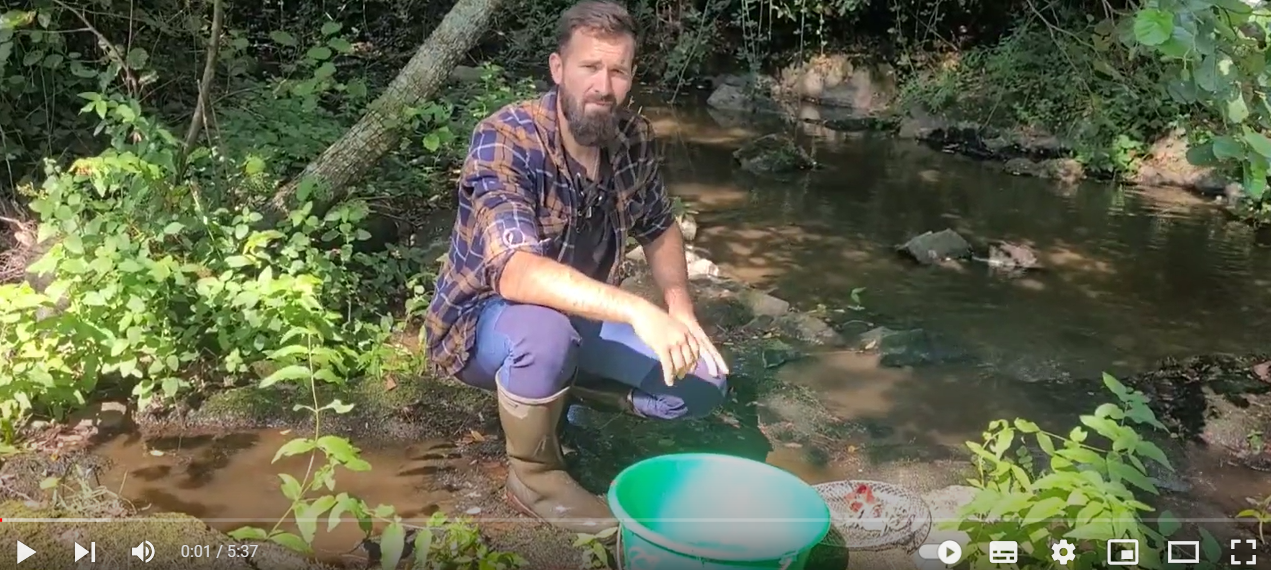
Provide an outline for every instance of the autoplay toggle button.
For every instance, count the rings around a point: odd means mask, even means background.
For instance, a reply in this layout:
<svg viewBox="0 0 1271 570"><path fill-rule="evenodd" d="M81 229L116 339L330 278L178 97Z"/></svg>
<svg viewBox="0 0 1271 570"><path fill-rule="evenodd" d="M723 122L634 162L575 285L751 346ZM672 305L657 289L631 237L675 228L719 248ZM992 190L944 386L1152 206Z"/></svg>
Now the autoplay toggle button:
<svg viewBox="0 0 1271 570"><path fill-rule="evenodd" d="M955 564L962 558L962 550L960 544L952 540L947 540L937 545L935 544L929 544L921 546L918 553L920 558L928 560L937 560L947 565Z"/></svg>

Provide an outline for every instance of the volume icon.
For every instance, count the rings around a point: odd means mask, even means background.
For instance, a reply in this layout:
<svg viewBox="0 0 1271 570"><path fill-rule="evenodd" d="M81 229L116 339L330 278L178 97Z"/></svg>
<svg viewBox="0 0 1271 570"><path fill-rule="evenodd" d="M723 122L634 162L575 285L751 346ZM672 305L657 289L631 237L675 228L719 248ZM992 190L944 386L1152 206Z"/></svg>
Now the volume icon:
<svg viewBox="0 0 1271 570"><path fill-rule="evenodd" d="M77 562L84 558L87 554L89 557L89 562L96 562L96 553L95 542L90 542L90 548L86 549L78 543L74 543L75 553L74 561Z"/></svg>
<svg viewBox="0 0 1271 570"><path fill-rule="evenodd" d="M155 553L153 545L148 541L143 541L131 549L131 554L135 556L140 560L144 562L148 562L152 560Z"/></svg>

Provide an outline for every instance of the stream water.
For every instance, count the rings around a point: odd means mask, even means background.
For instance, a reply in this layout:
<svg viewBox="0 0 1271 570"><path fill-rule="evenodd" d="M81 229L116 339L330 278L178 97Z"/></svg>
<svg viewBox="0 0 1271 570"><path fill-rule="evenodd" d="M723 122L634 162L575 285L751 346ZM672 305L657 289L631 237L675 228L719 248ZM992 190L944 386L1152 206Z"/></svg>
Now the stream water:
<svg viewBox="0 0 1271 570"><path fill-rule="evenodd" d="M830 354L789 365L782 372L818 391L844 418L885 420L904 440L951 446L977 437L989 421L1000 417L1056 417L1055 403L1042 400L1048 378L1142 371L1162 357L1218 352L1251 352L1263 348L1271 314L1264 310L1271 298L1271 252L1257 247L1249 229L1226 222L1218 210L1181 191L1136 191L1094 182L1065 187L1043 180L1005 175L988 166L907 141L832 133L807 125L803 134L826 169L787 180L769 180L739 173L730 158L735 147L776 127L715 117L703 108L645 108L668 144L665 175L672 191L696 210L701 230L697 242L723 270L802 308L850 306L852 289L865 288L860 300L874 313L891 316L888 326L916 326L951 337L981 356L978 364L916 369L883 368L871 357L845 353ZM195 461L148 454L134 441L117 442L101 450L121 466L112 477L127 498L204 517L228 519L276 516L287 509L269 461L284 437L274 432L194 451ZM920 268L897 257L892 247L918 233L949 227L974 240L1002 239L1033 246L1046 269L1019 279L1003 279L977 264L958 269ZM420 492L427 471L400 467L342 481L373 504L382 501L423 513L447 502L447 497ZM1214 493L1225 511L1244 497L1270 491L1264 477L1237 471L1214 472ZM776 451L770 460L815 482L844 476L832 466L810 466L788 452ZM389 449L369 458L374 465L409 465L409 454ZM416 497L416 505L402 505L403 497Z"/></svg>

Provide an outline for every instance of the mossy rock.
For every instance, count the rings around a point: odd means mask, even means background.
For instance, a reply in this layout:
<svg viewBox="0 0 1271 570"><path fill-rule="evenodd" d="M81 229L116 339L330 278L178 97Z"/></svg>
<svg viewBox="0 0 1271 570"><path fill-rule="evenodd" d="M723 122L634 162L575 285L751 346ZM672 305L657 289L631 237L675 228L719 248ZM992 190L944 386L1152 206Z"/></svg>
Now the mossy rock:
<svg viewBox="0 0 1271 570"><path fill-rule="evenodd" d="M776 175L814 169L817 165L814 159L793 140L783 135L774 134L761 137L736 150L733 155L742 168L755 174L766 175Z"/></svg>

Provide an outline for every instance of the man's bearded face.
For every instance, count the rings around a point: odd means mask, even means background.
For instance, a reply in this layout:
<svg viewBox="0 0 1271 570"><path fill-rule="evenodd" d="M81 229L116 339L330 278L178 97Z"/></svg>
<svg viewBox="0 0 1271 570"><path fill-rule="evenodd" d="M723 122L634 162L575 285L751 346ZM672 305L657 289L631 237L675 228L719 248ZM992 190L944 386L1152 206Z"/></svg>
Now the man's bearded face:
<svg viewBox="0 0 1271 570"><path fill-rule="evenodd" d="M611 142L617 137L618 125L616 112L617 104L616 97L612 94L592 93L580 96L572 92L566 84L560 87L560 101L564 115L568 122L571 134L578 143L585 146L602 146Z"/></svg>
<svg viewBox="0 0 1271 570"><path fill-rule="evenodd" d="M631 35L597 33L586 30L577 30L562 53L553 53L550 59L552 75L558 86L560 111L568 123L571 134L577 142L585 146L601 146L613 142L618 135L618 105L624 103L632 86L634 67L635 41Z"/></svg>

